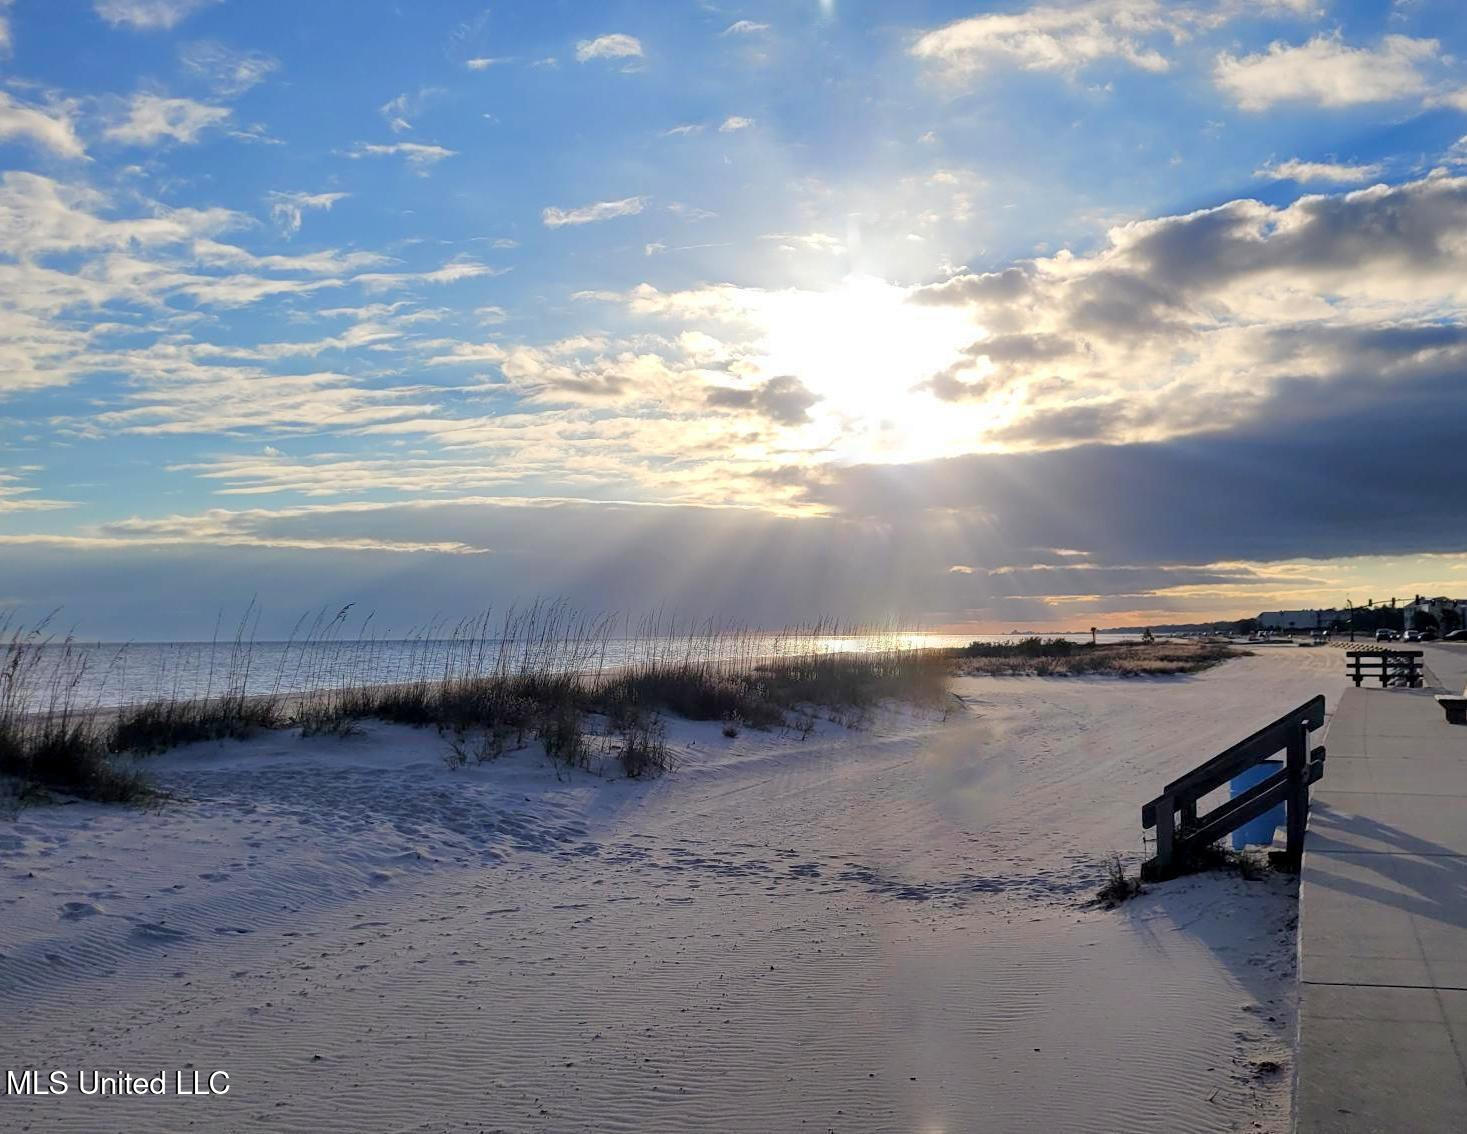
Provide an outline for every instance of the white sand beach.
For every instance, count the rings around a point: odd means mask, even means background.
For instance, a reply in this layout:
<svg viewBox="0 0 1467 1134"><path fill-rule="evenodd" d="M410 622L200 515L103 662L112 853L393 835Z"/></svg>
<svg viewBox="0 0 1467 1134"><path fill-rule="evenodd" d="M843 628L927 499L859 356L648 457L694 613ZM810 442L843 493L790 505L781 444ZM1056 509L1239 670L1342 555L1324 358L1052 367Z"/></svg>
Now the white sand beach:
<svg viewBox="0 0 1467 1134"><path fill-rule="evenodd" d="M0 820L0 1009L6 1066L144 1073L227 1070L230 1093L214 1098L5 1098L5 1127L12 1130L509 1131L1287 1131L1296 958L1291 882L1206 874L1158 886L1112 912L1088 905L1112 852L1140 859L1139 806L1166 781L1319 691L1333 703L1345 681L1338 650L1274 649L1185 678L963 678L953 684L963 706L947 718L891 707L859 730L824 721L810 737L668 722L681 767L651 782L555 770L533 749L460 770L446 767L437 733L377 724L346 740L279 734L176 750L149 763L174 800L145 810L81 803L27 808Z"/></svg>

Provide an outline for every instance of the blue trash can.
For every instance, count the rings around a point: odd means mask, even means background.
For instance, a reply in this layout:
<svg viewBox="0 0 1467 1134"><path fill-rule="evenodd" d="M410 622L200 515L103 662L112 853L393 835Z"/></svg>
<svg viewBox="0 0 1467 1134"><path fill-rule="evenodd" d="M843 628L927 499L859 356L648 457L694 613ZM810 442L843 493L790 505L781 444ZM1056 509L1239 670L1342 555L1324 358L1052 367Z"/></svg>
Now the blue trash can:
<svg viewBox="0 0 1467 1134"><path fill-rule="evenodd" d="M1262 815L1237 828L1231 835L1231 843L1233 851L1241 851L1246 845L1272 845L1276 829L1286 822L1286 805L1282 802ZM1283 761L1272 760L1263 762L1245 771L1230 781L1231 797L1236 798L1250 788L1285 768Z"/></svg>

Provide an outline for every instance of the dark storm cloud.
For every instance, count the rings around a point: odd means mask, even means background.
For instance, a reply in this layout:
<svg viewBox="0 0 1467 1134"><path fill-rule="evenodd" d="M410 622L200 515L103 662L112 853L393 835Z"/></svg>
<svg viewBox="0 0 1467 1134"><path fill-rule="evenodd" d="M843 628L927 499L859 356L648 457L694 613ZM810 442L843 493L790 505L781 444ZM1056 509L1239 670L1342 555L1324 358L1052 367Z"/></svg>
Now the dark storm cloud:
<svg viewBox="0 0 1467 1134"><path fill-rule="evenodd" d="M1462 491L1467 464L1467 371L1454 367L1393 396L1370 384L1368 396L1346 398L1341 411L1313 383L1286 390L1275 405L1279 421L1234 433L1219 433L1150 444L1080 446L1041 453L976 455L905 467L864 467L845 470L809 486L810 497L844 511L896 523L919 523L925 513L988 530L1002 546L1076 546L1109 563L1184 563L1467 551L1467 494Z"/></svg>

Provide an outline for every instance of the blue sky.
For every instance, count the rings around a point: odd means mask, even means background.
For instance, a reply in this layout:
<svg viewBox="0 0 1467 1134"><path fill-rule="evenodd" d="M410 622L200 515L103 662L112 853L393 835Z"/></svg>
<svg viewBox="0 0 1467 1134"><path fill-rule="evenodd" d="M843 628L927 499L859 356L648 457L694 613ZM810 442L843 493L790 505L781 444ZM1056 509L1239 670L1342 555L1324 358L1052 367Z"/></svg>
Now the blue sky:
<svg viewBox="0 0 1467 1134"><path fill-rule="evenodd" d="M1453 488L1452 438L1463 423L1467 230L1467 30L1449 0L1083 0L1071 3L404 3L211 0L0 0L0 604L29 616L60 605L85 633L141 638L196 634L254 593L284 620L313 604L359 600L401 623L549 591L596 608L678 608L772 622L820 613L991 629L1187 619L1412 589L1467 590L1467 528Z"/></svg>

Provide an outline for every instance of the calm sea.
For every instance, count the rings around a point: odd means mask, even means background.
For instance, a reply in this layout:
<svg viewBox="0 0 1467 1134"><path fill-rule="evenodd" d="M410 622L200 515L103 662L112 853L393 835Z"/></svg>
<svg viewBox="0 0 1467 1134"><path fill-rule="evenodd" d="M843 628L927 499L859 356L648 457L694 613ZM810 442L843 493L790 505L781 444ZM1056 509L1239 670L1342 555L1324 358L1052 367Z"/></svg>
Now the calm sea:
<svg viewBox="0 0 1467 1134"><path fill-rule="evenodd" d="M109 707L159 698L190 699L242 689L246 694L292 693L356 684L380 684L529 669L590 673L656 661L700 660L736 664L799 654L960 646L976 640L994 642L1013 641L1015 636L904 632L861 635L793 635L752 633L709 636L544 640L531 643L498 639L398 639L296 642L73 643L44 645L23 676L23 700L35 709L63 696L76 708ZM1126 641L1131 635L1101 635L1100 641Z"/></svg>

